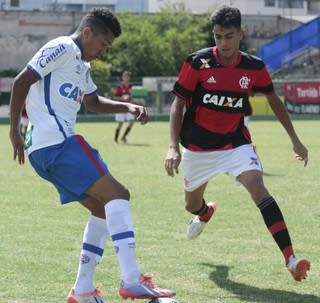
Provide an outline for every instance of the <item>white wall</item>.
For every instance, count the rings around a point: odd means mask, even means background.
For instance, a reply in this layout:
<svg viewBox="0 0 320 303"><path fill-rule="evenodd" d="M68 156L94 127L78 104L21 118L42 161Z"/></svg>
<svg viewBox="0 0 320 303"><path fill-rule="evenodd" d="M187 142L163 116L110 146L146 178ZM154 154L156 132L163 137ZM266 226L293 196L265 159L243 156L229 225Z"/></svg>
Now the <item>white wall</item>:
<svg viewBox="0 0 320 303"><path fill-rule="evenodd" d="M0 11L0 26L1 30L0 41L1 56L0 57L0 70L15 69L19 70L23 68L28 61L30 60L32 55L45 43L51 39L60 35L66 35L71 34L72 30L77 26L83 14L63 13L57 14L49 12L8 12Z"/></svg>

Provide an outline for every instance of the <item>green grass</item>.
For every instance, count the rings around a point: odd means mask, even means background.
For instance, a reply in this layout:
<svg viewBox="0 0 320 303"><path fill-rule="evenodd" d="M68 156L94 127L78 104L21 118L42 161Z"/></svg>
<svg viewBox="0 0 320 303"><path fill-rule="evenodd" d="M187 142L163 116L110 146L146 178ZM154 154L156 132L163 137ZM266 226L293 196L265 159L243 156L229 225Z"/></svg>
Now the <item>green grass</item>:
<svg viewBox="0 0 320 303"><path fill-rule="evenodd" d="M185 237L186 226L191 217L184 209L184 198L181 173L173 178L167 177L163 167L168 144L168 122L151 122L145 126L135 125L129 137L129 145L114 145L112 141L115 123L81 123L77 125L78 132L83 134L92 145L99 149L114 176L129 188L137 242L137 258L142 271L156 273L156 282L161 286L175 289L177 293L176 299L180 303L320 303L320 209L319 196L320 174L319 135L320 121L294 121L297 130L310 153L309 165L305 168L295 160L290 141L278 122L270 121L252 121L250 127L264 167L266 186L278 202L284 214L297 255L309 258L312 262L312 269L307 280L300 283L294 281L284 266L282 255L266 229L259 212L243 188L234 186L233 182L227 175L222 175L211 181L207 189L206 198L217 200L218 212L199 239L188 241ZM1 200L0 223L0 303L49 303L64 302L69 289L73 284L77 269L83 229L88 215L85 209L76 203L60 206L57 193L53 187L35 174L27 161L23 167L12 161L12 152L8 137L8 125L0 125L0 194ZM119 275L118 265L111 243L109 243L95 276L96 284L101 286L105 298L109 303L122 302L118 295Z"/></svg>

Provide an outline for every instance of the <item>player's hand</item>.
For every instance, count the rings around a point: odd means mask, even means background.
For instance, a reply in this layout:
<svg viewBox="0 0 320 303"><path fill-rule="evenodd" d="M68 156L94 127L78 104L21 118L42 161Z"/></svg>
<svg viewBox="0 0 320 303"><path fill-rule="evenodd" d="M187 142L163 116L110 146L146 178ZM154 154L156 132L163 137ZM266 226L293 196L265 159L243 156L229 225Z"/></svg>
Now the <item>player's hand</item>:
<svg viewBox="0 0 320 303"><path fill-rule="evenodd" d="M133 104L130 104L129 111L129 112L133 113L137 117L136 119L142 123L140 124L145 124L147 123L149 119L146 107L141 106Z"/></svg>
<svg viewBox="0 0 320 303"><path fill-rule="evenodd" d="M180 163L181 159L181 154L179 150L179 147L170 147L168 151L167 155L165 159L165 168L167 172L168 175L173 177L175 172L177 175L179 172L178 167Z"/></svg>
<svg viewBox="0 0 320 303"><path fill-rule="evenodd" d="M13 158L14 160L18 159L18 163L20 164L24 164L25 160L24 155L24 141L19 131L10 131L10 138L13 148Z"/></svg>
<svg viewBox="0 0 320 303"><path fill-rule="evenodd" d="M293 149L296 155L295 158L300 161L304 161L304 165L306 168L308 161L308 151L306 147L299 141L294 144Z"/></svg>

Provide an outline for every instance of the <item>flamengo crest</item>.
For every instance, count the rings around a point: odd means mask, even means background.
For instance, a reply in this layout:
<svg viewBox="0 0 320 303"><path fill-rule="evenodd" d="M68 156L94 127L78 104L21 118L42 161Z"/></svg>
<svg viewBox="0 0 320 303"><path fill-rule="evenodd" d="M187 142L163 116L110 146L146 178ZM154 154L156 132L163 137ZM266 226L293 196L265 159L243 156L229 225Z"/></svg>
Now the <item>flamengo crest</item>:
<svg viewBox="0 0 320 303"><path fill-rule="evenodd" d="M250 79L246 76L242 76L240 80L239 79L239 84L241 88L246 89L248 89L250 81Z"/></svg>

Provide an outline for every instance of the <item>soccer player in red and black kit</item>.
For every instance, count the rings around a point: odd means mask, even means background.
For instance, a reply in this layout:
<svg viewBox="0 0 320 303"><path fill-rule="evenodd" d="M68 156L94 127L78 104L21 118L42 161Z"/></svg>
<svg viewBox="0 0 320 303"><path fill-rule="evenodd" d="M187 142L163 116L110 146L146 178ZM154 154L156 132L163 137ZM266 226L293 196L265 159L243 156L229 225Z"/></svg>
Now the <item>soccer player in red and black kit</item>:
<svg viewBox="0 0 320 303"><path fill-rule="evenodd" d="M125 102L133 103L133 100L131 96L132 89L132 85L130 83L130 72L128 71L124 71L122 75L122 79L121 84L117 86L115 90L114 99L118 101ZM127 136L131 130L133 126L135 120L135 116L130 113L116 113L115 115L115 119L117 123L118 123L115 131L114 142L118 144L118 138L123 124L126 120L128 123L128 125L123 134L121 137L121 141L125 143L127 143Z"/></svg>
<svg viewBox="0 0 320 303"><path fill-rule="evenodd" d="M262 60L243 52L239 51L239 45L243 35L241 28L241 13L237 8L224 6L210 17L216 46L199 50L191 54L184 62L173 90L175 97L171 107L170 118L170 145L165 161L165 167L169 177L178 172L178 167L182 159L186 206L186 210L195 215L188 227L187 238L193 239L199 236L217 208L214 202L206 203L203 197L208 181L220 173L227 173L233 177L236 183L242 184L250 194L252 199L260 210L265 223L282 253L287 267L295 280L300 281L306 278L310 265L309 260L296 258L285 221L278 205L265 186L263 181L262 166L252 143L249 130L244 124L244 117L250 105L248 100L249 94L259 92L265 94L269 104L290 138L297 159L303 161L306 167L308 160L308 151L299 139L282 102L274 90L271 78ZM181 158L179 143L184 147Z"/></svg>

